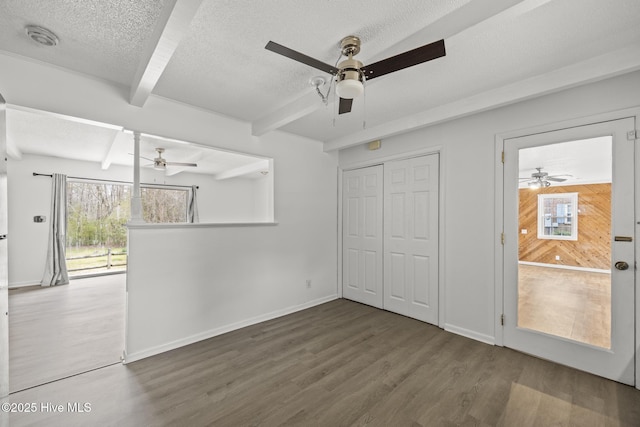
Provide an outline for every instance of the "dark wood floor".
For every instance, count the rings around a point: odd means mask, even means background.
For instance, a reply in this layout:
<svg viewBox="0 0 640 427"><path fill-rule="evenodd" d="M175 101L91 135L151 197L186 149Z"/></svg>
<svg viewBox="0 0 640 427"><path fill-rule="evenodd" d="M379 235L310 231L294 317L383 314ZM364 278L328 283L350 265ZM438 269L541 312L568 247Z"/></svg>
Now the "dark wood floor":
<svg viewBox="0 0 640 427"><path fill-rule="evenodd" d="M640 426L640 390L507 349L488 345L446 332L428 324L346 300L337 300L316 307L236 331L127 365L115 365L14 394L8 398L12 402L90 403L91 413L42 413L10 415L11 426L35 425L94 426L284 426L337 426L346 425L401 426L632 426Z"/></svg>
<svg viewBox="0 0 640 427"><path fill-rule="evenodd" d="M125 288L126 275L120 274L72 280L69 285L50 287L35 286L9 290L10 368L10 391L14 392L96 368L119 362L124 348Z"/></svg>

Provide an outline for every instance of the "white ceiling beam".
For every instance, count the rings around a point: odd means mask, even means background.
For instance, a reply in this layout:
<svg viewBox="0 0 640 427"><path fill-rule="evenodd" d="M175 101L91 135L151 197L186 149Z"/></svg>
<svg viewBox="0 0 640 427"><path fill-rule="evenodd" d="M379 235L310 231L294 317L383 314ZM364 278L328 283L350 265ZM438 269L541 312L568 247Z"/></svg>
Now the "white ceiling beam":
<svg viewBox="0 0 640 427"><path fill-rule="evenodd" d="M116 142L119 136L123 134L122 132L114 132L113 138L109 144L109 148L105 154L101 163L101 170L107 170L111 166L114 156L116 153Z"/></svg>
<svg viewBox="0 0 640 427"><path fill-rule="evenodd" d="M571 65L463 99L389 122L325 142L323 151L328 152L347 148L379 139L386 138L424 127L433 125L543 95L627 73L640 70L640 55L636 55L640 48L640 44L636 43L615 51Z"/></svg>
<svg viewBox="0 0 640 427"><path fill-rule="evenodd" d="M257 136L263 135L268 132L275 130L283 126L309 114L324 106L321 99L316 92L310 92L302 97L263 117L251 123L252 129L252 135Z"/></svg>
<svg viewBox="0 0 640 427"><path fill-rule="evenodd" d="M490 2L471 1L410 36L379 53L367 61L371 63L440 39L447 39L522 3L545 3L550 0L495 0ZM310 93L252 122L252 135L259 136L284 126L319 109L324 106L316 93L310 91ZM367 87L384 78L383 77L367 83ZM531 10L531 4L526 10ZM509 15L510 20L513 15Z"/></svg>
<svg viewBox="0 0 640 427"><path fill-rule="evenodd" d="M265 159L260 161L232 169L216 174L215 177L216 180L222 180L241 176L260 171L267 170L269 169L269 161Z"/></svg>
<svg viewBox="0 0 640 427"><path fill-rule="evenodd" d="M131 86L130 97L130 103L139 107L143 106L163 73L181 40L188 30L191 22L203 0L171 0L166 1L153 33L147 41L146 48L140 62Z"/></svg>

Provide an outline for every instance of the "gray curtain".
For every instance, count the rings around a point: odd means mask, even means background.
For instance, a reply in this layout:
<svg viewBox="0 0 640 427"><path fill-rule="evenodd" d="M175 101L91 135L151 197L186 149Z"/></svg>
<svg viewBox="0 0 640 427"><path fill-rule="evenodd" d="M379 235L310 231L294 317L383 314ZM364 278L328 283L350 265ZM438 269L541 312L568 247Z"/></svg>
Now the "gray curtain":
<svg viewBox="0 0 640 427"><path fill-rule="evenodd" d="M66 263L66 236L67 214L66 204L67 194L66 175L60 174L53 174L52 179L52 187L51 210L49 226L49 237L46 264L41 286L48 286L63 285L69 283L68 273Z"/></svg>
<svg viewBox="0 0 640 427"><path fill-rule="evenodd" d="M187 219L189 223L199 223L199 218L197 204L197 185L192 185L190 195L188 206Z"/></svg>

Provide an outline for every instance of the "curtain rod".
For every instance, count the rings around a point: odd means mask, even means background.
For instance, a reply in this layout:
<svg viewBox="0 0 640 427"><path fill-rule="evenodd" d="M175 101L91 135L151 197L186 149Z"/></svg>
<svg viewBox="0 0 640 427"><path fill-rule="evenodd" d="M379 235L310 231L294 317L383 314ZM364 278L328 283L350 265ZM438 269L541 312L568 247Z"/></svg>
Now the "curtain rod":
<svg viewBox="0 0 640 427"><path fill-rule="evenodd" d="M133 184L133 183L129 181L98 179L82 177L68 176L68 178L73 179L77 179L93 181L114 183ZM146 183L142 183L139 185L152 186L165 186L187 188L191 188L191 186L183 185L168 184ZM52 174L45 174L33 172L33 176L41 176L52 177ZM196 186L196 189L199 189L199 186Z"/></svg>

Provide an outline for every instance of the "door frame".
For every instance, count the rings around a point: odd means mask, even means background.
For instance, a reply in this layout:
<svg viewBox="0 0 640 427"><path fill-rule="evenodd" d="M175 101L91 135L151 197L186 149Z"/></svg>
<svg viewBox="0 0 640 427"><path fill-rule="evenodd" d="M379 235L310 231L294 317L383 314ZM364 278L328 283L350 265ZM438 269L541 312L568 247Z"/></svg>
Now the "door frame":
<svg viewBox="0 0 640 427"><path fill-rule="evenodd" d="M640 116L640 106L637 107L609 112L557 122L544 124L497 134L495 135L494 170L495 193L494 218L494 271L495 283L494 287L495 303L494 323L495 337L495 345L504 346L504 330L502 324L502 316L505 310L504 291L505 282L504 277L504 247L502 243L502 238L504 230L504 176L503 149L505 140L515 138L604 122L628 118L634 118L636 131L635 142L634 176L635 186L636 229L638 230L640 214L640 142L639 122ZM640 274L635 274L635 281L635 368L635 387L640 390L640 326ZM637 265L640 252L640 239L636 239L635 246L635 261ZM511 236L504 236L505 241Z"/></svg>
<svg viewBox="0 0 640 427"><path fill-rule="evenodd" d="M435 154L439 154L439 188L438 201L439 205L438 214L438 231L439 235L438 244L438 327L445 329L446 321L445 310L446 306L445 304L446 298L444 285L445 281L445 256L444 245L445 215L444 202L445 174L444 174L446 162L443 161L446 149L441 144L420 149L396 154L382 156L338 166L338 225L337 229L338 235L338 297L343 298L342 263L343 250L342 239L342 234L343 230L342 223L342 199L343 195L342 180L343 172L372 166L381 165L388 161L403 160L423 156Z"/></svg>
<svg viewBox="0 0 640 427"><path fill-rule="evenodd" d="M2 239L0 251L0 265L4 269L0 273L0 296L2 300L0 304L0 399L9 395L9 322L8 295L8 241L5 235ZM0 234L4 233L8 234L8 177L7 148L6 101L0 93L0 161L4 163L0 167L0 183L3 187L0 196ZM5 417L8 415L0 413L0 424L4 425Z"/></svg>

